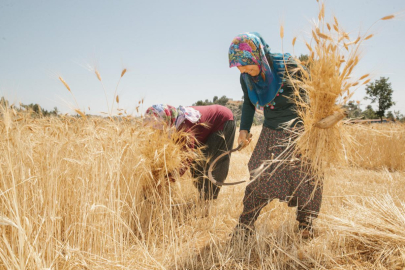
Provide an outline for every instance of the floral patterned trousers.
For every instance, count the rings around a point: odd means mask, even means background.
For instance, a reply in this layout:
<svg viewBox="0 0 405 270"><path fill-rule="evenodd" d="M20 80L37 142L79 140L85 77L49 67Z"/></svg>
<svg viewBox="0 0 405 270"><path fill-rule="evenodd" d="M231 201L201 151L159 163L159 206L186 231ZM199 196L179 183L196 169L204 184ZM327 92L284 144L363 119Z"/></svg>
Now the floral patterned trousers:
<svg viewBox="0 0 405 270"><path fill-rule="evenodd" d="M242 213L239 219L239 223L244 225L253 226L259 215L262 208L274 199L287 202L289 207L297 207L297 220L301 222L310 222L319 215L322 198L322 184L315 185L312 178L305 172L299 160L294 162L274 163L266 169L251 183L247 186L243 202L244 208ZM289 131L283 130L274 130L263 126L263 128L258 141L248 165L252 181L255 175L254 170L260 167L264 161L279 157L282 152L286 150L286 142L290 136Z"/></svg>

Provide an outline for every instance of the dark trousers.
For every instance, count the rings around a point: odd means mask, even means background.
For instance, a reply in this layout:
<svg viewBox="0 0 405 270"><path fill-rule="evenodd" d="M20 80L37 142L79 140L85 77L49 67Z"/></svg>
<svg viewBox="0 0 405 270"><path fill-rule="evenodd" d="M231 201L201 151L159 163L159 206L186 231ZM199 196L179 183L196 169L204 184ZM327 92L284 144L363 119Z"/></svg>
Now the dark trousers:
<svg viewBox="0 0 405 270"><path fill-rule="evenodd" d="M217 199L220 189L220 187L211 183L208 178L208 170L211 163L221 154L232 149L235 136L236 127L234 119L225 123L222 131L215 132L209 136L205 144L203 151L206 160L199 162L195 162L191 168L191 174L195 180L194 184L199 191L201 198L206 200L211 199ZM215 167L212 172L214 179L222 183L224 182L228 174L230 162L230 154L221 158L215 165Z"/></svg>

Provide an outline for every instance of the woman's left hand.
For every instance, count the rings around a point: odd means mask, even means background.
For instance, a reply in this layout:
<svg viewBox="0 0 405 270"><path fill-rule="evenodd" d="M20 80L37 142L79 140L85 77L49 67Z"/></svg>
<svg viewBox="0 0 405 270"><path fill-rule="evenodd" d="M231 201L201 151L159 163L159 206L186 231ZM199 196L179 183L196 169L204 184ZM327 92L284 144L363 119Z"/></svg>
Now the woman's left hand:
<svg viewBox="0 0 405 270"><path fill-rule="evenodd" d="M324 129L330 128L345 117L345 113L340 111L336 111L335 113L324 118L315 124L315 126L319 128Z"/></svg>

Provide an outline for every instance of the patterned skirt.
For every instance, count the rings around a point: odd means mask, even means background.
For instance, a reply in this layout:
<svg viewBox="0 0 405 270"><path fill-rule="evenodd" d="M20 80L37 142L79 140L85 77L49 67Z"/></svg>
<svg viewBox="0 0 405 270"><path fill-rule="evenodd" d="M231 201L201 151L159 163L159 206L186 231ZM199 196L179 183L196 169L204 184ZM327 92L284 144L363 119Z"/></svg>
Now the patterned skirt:
<svg viewBox="0 0 405 270"><path fill-rule="evenodd" d="M244 200L244 210L240 218L240 222L247 225L252 225L257 218L262 208L269 202L274 199L287 202L290 207L297 207L297 220L302 221L309 221L317 217L320 209L322 198L322 185L315 186L312 178L302 166L299 159L295 159L295 161L275 162L265 170L251 183L246 188ZM263 126L263 128L258 141L250 160L248 166L251 176L251 181L255 176L255 170L259 168L263 163L272 159L277 159L282 154L281 160L287 157L283 153L287 147L286 145L291 135L289 131L283 130L274 130Z"/></svg>

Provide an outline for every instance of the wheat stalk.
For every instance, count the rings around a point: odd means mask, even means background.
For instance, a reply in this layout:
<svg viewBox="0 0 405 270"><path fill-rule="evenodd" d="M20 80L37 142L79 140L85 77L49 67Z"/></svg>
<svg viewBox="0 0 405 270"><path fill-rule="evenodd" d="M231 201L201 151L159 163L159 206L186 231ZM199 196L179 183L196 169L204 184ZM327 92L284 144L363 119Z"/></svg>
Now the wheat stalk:
<svg viewBox="0 0 405 270"><path fill-rule="evenodd" d="M119 79L115 89L114 96L118 104L119 102L118 96L117 94L117 90L120 83L121 79L125 74L128 71L126 70L128 69L124 68L121 73L121 75ZM111 110L111 111L110 115L111 114L113 113L114 101L113 99Z"/></svg>
<svg viewBox="0 0 405 270"><path fill-rule="evenodd" d="M60 76L59 75L59 79L63 84L66 88L71 94L76 104L77 108L79 108L79 106L76 99L71 90L69 86L64 79Z"/></svg>

